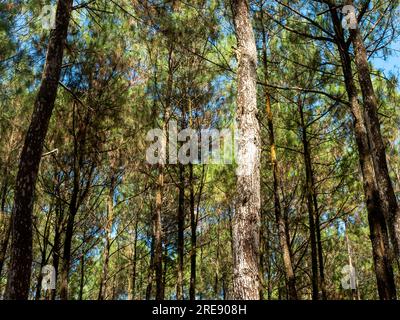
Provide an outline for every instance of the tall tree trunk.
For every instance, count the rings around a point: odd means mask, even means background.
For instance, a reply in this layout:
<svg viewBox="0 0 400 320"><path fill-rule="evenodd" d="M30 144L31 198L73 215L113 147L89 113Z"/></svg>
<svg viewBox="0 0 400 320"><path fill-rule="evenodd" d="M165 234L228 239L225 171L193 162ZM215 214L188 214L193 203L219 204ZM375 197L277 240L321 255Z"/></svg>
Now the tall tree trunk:
<svg viewBox="0 0 400 320"><path fill-rule="evenodd" d="M162 210L163 204L164 182L164 177L165 163L160 163L158 166L158 179L156 189L156 208L153 215L153 221L154 247L154 264L156 280L156 300L163 300L164 298L163 263L163 249L162 245L163 241L162 236ZM168 54L168 66L167 87L165 101L163 128L164 141L167 143L169 138L168 135L168 125L170 117L172 97L173 83L174 57L174 50L173 43L169 43ZM157 87L157 79L155 76L155 87ZM162 152L167 155L167 149Z"/></svg>
<svg viewBox="0 0 400 320"><path fill-rule="evenodd" d="M0 213L2 216L2 223L4 227L5 231L5 232L0 245L0 279L1 277L3 268L6 257L12 226L12 215L11 215L8 220L7 218L5 210L7 194L8 186L6 179L5 181L2 188L2 193L1 206ZM5 180L7 176L5 173Z"/></svg>
<svg viewBox="0 0 400 320"><path fill-rule="evenodd" d="M110 253L112 241L111 234L112 236L112 229L114 218L114 206L113 202L115 187L115 178L113 168L110 180L110 184L109 193L107 199L107 219L105 231L106 231L106 242L103 255L103 266L102 273L100 279L100 286L99 291L98 300L103 300L106 298L107 290L107 286L109 265Z"/></svg>
<svg viewBox="0 0 400 320"><path fill-rule="evenodd" d="M61 235L62 231L63 211L62 205L60 200L57 197L56 208L56 219L54 235L53 254L52 253L53 259L53 266L55 271L56 283L57 283L60 255ZM52 290L50 299L55 301L57 290L56 288Z"/></svg>
<svg viewBox="0 0 400 320"><path fill-rule="evenodd" d="M287 225L282 214L281 204L279 194L279 186L281 181L276 154L273 121L269 94L267 92L266 97L266 104L268 123L270 143L271 161L273 176L274 207L280 247L282 251L282 256L284 264L285 276L287 284L289 300L297 300L297 294L293 264L291 255L289 230L287 229Z"/></svg>
<svg viewBox="0 0 400 320"><path fill-rule="evenodd" d="M271 262L271 258L270 254L271 250L270 245L270 229L268 221L267 220L266 231L266 240L265 246L266 250L266 257L267 261L266 265L267 279L267 285L266 283L267 289L267 300L271 300L272 296L272 285L271 268L272 270Z"/></svg>
<svg viewBox="0 0 400 320"><path fill-rule="evenodd" d="M71 260L71 250L75 219L78 210L77 206L79 190L79 179L80 175L79 170L75 170L74 175L74 184L72 192L72 195L69 206L69 210L66 229L63 248L63 254L61 268L61 272L60 276L61 280L60 296L61 300L68 300L68 290L69 272Z"/></svg>
<svg viewBox="0 0 400 320"><path fill-rule="evenodd" d="M234 0L231 2L237 41L238 70L237 75L237 121L239 130L238 135L238 157L236 205L233 222L233 266L234 270L233 287L233 299L255 300L259 299L259 240L260 218L260 140L259 123L257 117L257 76L256 72L257 62L257 53L254 35L250 18L248 0Z"/></svg>
<svg viewBox="0 0 400 320"><path fill-rule="evenodd" d="M88 175L83 179L81 174L85 164L84 159L87 130L90 123L90 119L91 113L89 107L87 111L82 123L76 131L76 119L75 117L76 103L73 107L72 124L72 128L74 145L73 164L73 180L72 193L70 202L65 235L60 279L61 278L60 298L63 300L68 300L68 287L70 266L72 257L71 256L72 242L75 222L75 218L78 212L79 208L88 192L92 175L96 164L92 162ZM86 181L84 188L81 183L82 179Z"/></svg>
<svg viewBox="0 0 400 320"><path fill-rule="evenodd" d="M43 74L38 93L35 100L34 109L31 120L25 139L20 158L16 182L15 191L12 233L12 245L10 269L8 276L6 292L6 299L28 299L31 275L32 253L32 217L35 186L44 143L56 96L61 70L63 51L67 36L69 23L73 0L59 0L57 5L55 29L51 31Z"/></svg>
<svg viewBox="0 0 400 320"><path fill-rule="evenodd" d="M311 165L311 175L312 193L313 203L315 215L315 226L317 246L318 258L319 280L319 287L321 291L321 299L326 301L327 297L325 282L324 266L323 251L321 236L320 215L317 198L317 195L315 182L313 169L312 164L311 155L309 151L307 154L309 158L309 162Z"/></svg>
<svg viewBox="0 0 400 320"><path fill-rule="evenodd" d="M77 211L75 206L70 206L70 210L67 223L66 231L63 248L63 253L61 267L61 272L60 277L61 281L60 296L61 300L68 300L68 290L69 272L71 260L71 252L73 232L74 226L74 222Z"/></svg>
<svg viewBox="0 0 400 320"><path fill-rule="evenodd" d="M316 235L316 216L315 207L313 201L313 175L309 143L307 135L307 130L304 117L303 105L300 97L298 103L298 109L300 116L302 136L303 152L305 168L306 178L306 194L308 211L309 225L310 236L311 252L312 274L312 300L318 300L319 296L318 286L319 282L318 271L318 255Z"/></svg>
<svg viewBox="0 0 400 320"><path fill-rule="evenodd" d="M260 283L259 292L259 299L261 300L265 300L264 292L265 288L265 266L264 262L265 254L266 249L265 251L266 243L265 245L264 226L264 222L265 218L263 214L263 210L260 213L260 222L261 220L260 229L260 233L259 237L260 241L259 258L260 259L259 264L259 272L260 274L259 279Z"/></svg>
<svg viewBox="0 0 400 320"><path fill-rule="evenodd" d="M344 35L342 27L335 8L330 5L330 12L335 31L338 50L341 60L346 89L353 117L353 123L355 138L358 149L360 165L363 178L363 186L368 215L374 265L379 295L381 299L394 299L396 296L396 292L391 262L389 258L390 254L389 241L383 206L374 171L373 161L362 111L358 101L357 89L354 80L351 65L351 60L347 45L344 39Z"/></svg>
<svg viewBox="0 0 400 320"><path fill-rule="evenodd" d="M317 260L316 262L314 257L312 257L313 285L313 299L320 298L326 301L326 294L324 270L323 251L321 237L320 218L315 183L311 154L307 133L307 126L305 122L302 105L299 100L299 109L302 129L303 137L303 153L306 171L307 199L308 209L309 213L310 231L311 250L316 252ZM315 271L316 263L319 274L316 277ZM320 288L321 295L319 298L319 291L315 292ZM315 281L319 282L316 288L315 286Z"/></svg>
<svg viewBox="0 0 400 320"><path fill-rule="evenodd" d="M179 180L178 185L178 205L177 218L178 232L177 243L178 259L177 282L177 291L176 289L177 300L184 300L183 288L184 276L184 241L185 219L185 166L179 162L178 167ZM186 115L186 110L185 106L182 106L181 111L181 130L185 130L187 126Z"/></svg>
<svg viewBox="0 0 400 320"><path fill-rule="evenodd" d="M388 228L389 234L394 250L396 259L400 259L400 210L389 174L388 166L386 156L386 149L383 140L380 128L380 124L378 114L378 104L371 78L366 49L363 40L360 30L358 29L350 29L350 33L353 45L355 58L355 63L358 73L358 77L363 98L365 121L367 130L373 159L375 174L385 211L385 217Z"/></svg>
<svg viewBox="0 0 400 320"><path fill-rule="evenodd" d="M190 283L189 294L190 300L196 300L196 260L197 238L197 224L195 212L195 200L194 183L193 170L193 166L190 162L189 167L189 178L190 200L190 215L191 235L191 239L190 262Z"/></svg>
<svg viewBox="0 0 400 320"><path fill-rule="evenodd" d="M163 260L164 264L163 269L163 276L162 280L163 284L162 289L163 287L163 291L162 294L164 298L165 296L165 290L167 278L168 266L168 248L166 243L165 246L163 254Z"/></svg>
<svg viewBox="0 0 400 320"><path fill-rule="evenodd" d="M158 166L158 179L156 187L156 207L153 216L153 231L155 243L154 262L156 281L156 300L164 300L163 275L163 269L162 265L163 261L162 232L162 212L163 204L164 182L164 177L165 163L160 163ZM169 50L168 61L169 61L168 68L167 90L166 103L166 109L164 113L163 133L166 144L168 140L168 125L170 114L171 100L173 80L173 65L172 67L173 54L172 45ZM167 149L162 152L167 155Z"/></svg>
<svg viewBox="0 0 400 320"><path fill-rule="evenodd" d="M50 229L50 225L49 223L52 210L51 206L48 214L47 214L44 232L43 241L43 248L41 254L41 258L39 272L37 281L36 288L35 300L40 300L41 298L42 284L43 277L42 273L42 269L47 263L47 250L49 239Z"/></svg>
<svg viewBox="0 0 400 320"><path fill-rule="evenodd" d="M220 242L220 212L219 210L215 213L217 213L217 226L216 224L217 234L216 252L215 265L215 275L214 288L214 292L215 296L219 296L219 288L220 268L220 247L221 249Z"/></svg>
<svg viewBox="0 0 400 320"><path fill-rule="evenodd" d="M154 212L153 225L153 230L155 242L155 253L154 262L155 266L156 286L156 300L164 300L163 291L163 283L162 279L163 275L162 262L162 256L163 252L162 247L162 226L161 219L163 200L164 176L164 172L163 164L159 164L159 173L157 186L156 203L156 208Z"/></svg>
<svg viewBox="0 0 400 320"><path fill-rule="evenodd" d="M314 187L314 193L313 197L314 201L314 205L316 214L316 226L315 224L316 231L316 235L317 247L318 255L319 277L319 283L321 290L322 295L321 299L326 300L327 298L326 288L325 281L324 263L323 254L323 250L321 236L320 215L318 208L316 197L315 184Z"/></svg>
<svg viewBox="0 0 400 320"><path fill-rule="evenodd" d="M269 142L271 162L273 177L273 183L274 205L275 215L278 232L279 243L282 251L282 259L284 263L284 267L289 299L293 300L297 300L297 294L293 264L290 249L290 234L282 214L280 197L279 194L279 189L281 185L281 180L276 153L275 136L274 131L273 116L270 95L266 86L265 88L265 102L267 119L267 123L269 134ZM264 76L266 82L268 78L268 75L266 33L264 27L262 28L263 44L263 58Z"/></svg>
<svg viewBox="0 0 400 320"><path fill-rule="evenodd" d="M200 276L199 274L200 282L203 283L204 283L203 276L203 268L200 268ZM200 261L203 261L203 246L200 246L200 258L199 256ZM200 291L199 294L199 300L203 300L203 291ZM200 230L200 236L202 239L202 230Z"/></svg>
<svg viewBox="0 0 400 320"><path fill-rule="evenodd" d="M178 231L178 237L177 241L178 257L177 284L176 289L177 300L183 300L183 283L184 261L184 233L185 211L185 207L184 203L185 199L185 179L184 175L185 173L183 164L179 164L179 182L178 209L177 217Z"/></svg>

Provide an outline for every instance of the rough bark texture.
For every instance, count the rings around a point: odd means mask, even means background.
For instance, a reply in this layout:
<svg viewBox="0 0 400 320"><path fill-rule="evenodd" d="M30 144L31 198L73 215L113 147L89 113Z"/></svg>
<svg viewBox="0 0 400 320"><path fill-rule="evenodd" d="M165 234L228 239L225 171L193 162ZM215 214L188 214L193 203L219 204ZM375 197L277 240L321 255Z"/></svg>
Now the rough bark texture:
<svg viewBox="0 0 400 320"><path fill-rule="evenodd" d="M334 7L330 5L330 12L335 31L337 45L341 60L346 89L348 96L351 110L353 117L353 125L356 143L358 149L361 172L363 177L363 186L368 215L374 265L379 295L381 299L395 299L396 293L392 266L390 260L390 251L386 224L384 214L384 210L375 176L372 156L368 139L368 135L360 105L359 106L357 90L352 72L350 55L345 41L342 27Z"/></svg>
<svg viewBox="0 0 400 320"><path fill-rule="evenodd" d="M233 299L255 300L259 298L259 241L260 219L260 151L259 125L257 117L257 97L256 78L257 54L254 35L249 14L249 3L245 0L236 0L231 2L237 39L238 70L237 101L237 121L239 130L238 143L237 194L235 211L233 221L233 266L234 270L233 285Z"/></svg>
<svg viewBox="0 0 400 320"><path fill-rule="evenodd" d="M35 100L34 109L29 128L26 135L20 158L16 182L13 212L12 243L11 261L7 284L6 299L27 299L29 292L32 258L32 216L35 186L45 138L54 106L61 69L64 47L67 35L73 0L59 0L56 13L56 29L51 31L43 74L39 90Z"/></svg>
<svg viewBox="0 0 400 320"><path fill-rule="evenodd" d="M350 30L355 56L355 63L358 73L358 77L363 98L365 121L369 139L372 154L375 173L385 212L384 211L390 237L396 257L400 258L400 210L389 174L386 156L386 149L383 140L380 128L380 124L378 116L378 104L370 74L366 50L359 28Z"/></svg>

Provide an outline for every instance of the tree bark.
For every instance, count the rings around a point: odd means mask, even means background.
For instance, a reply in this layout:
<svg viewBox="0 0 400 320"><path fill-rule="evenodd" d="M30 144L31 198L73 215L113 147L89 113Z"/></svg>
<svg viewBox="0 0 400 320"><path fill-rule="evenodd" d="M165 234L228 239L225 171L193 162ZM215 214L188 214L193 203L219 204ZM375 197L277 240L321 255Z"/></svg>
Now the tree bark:
<svg viewBox="0 0 400 320"><path fill-rule="evenodd" d="M68 300L68 290L69 272L71 260L71 253L72 241L74 226L75 217L77 213L77 204L78 190L76 185L73 190L71 201L69 207L69 211L63 248L63 252L60 277L61 281L60 296L61 300ZM76 180L75 176L73 180Z"/></svg>
<svg viewBox="0 0 400 320"><path fill-rule="evenodd" d="M266 241L265 245L266 251L266 261L267 283L266 282L267 290L267 300L271 300L272 296L272 279L271 272L272 268L271 257L270 251L271 253L270 236L270 229L268 221L267 220L266 231Z"/></svg>
<svg viewBox="0 0 400 320"><path fill-rule="evenodd" d="M365 45L359 28L355 29L350 29L350 33L353 45L355 58L355 63L358 73L359 82L363 98L365 121L369 139L372 154L375 173L384 208L385 217L388 228L389 234L393 247L396 259L400 258L400 211L389 173L386 155L386 149L383 140L380 128L380 124L378 114L378 104L370 74L370 72Z"/></svg>
<svg viewBox="0 0 400 320"><path fill-rule="evenodd" d="M60 296L61 300L68 300L68 290L69 272L71 261L71 255L72 241L76 214L77 214L79 205L78 202L80 186L80 176L82 159L77 150L77 142L75 141L74 167L73 186L71 198L69 205L69 211L68 213L66 229L63 247L63 252L60 277L61 281ZM77 161L79 163L77 166Z"/></svg>
<svg viewBox="0 0 400 320"><path fill-rule="evenodd" d="M56 280L56 284L57 282L59 267L60 255L61 235L62 231L63 211L63 207L60 200L57 197L56 208L56 219L54 235L53 256L53 265L55 272ZM57 289L52 289L51 296L51 300L55 300L57 291ZM58 190L58 186L55 189Z"/></svg>
<svg viewBox="0 0 400 320"><path fill-rule="evenodd" d="M303 152L305 168L306 178L306 193L308 212L309 226L310 236L311 252L312 274L312 300L319 300L319 293L318 288L319 284L318 267L318 255L316 235L316 216L315 207L313 201L313 195L314 191L312 165L310 152L309 143L307 135L307 130L305 122L302 102L299 97L298 104L298 109L300 116L302 136Z"/></svg>
<svg viewBox="0 0 400 320"><path fill-rule="evenodd" d="M321 289L322 297L321 295L322 300L326 300L327 298L326 288L325 281L324 262L323 255L323 250L321 236L320 215L318 208L317 201L316 193L315 188L315 184L314 186L314 194L313 196L314 200L314 204L316 215L316 226L315 224L316 232L316 236L317 246L318 256L319 278L319 285Z"/></svg>
<svg viewBox="0 0 400 320"><path fill-rule="evenodd" d="M5 170L5 178L2 189L2 194L0 214L2 215L2 223L4 227L5 231L5 233L1 242L0 247L0 279L1 277L3 268L9 243L11 233L12 225L12 215L11 215L8 220L6 214L5 210L7 194L8 187L7 180L7 170Z"/></svg>
<svg viewBox="0 0 400 320"><path fill-rule="evenodd" d="M159 166L159 173L157 186L156 203L156 210L154 211L153 226L154 230L153 230L155 242L155 253L154 262L155 266L156 286L156 300L164 300L163 291L163 284L162 277L163 279L162 258L163 251L162 248L162 226L161 219L163 200L164 176L164 167L161 163Z"/></svg>
<svg viewBox="0 0 400 320"><path fill-rule="evenodd" d="M112 172L110 180L110 184L109 193L107 199L107 219L105 231L106 231L106 242L104 251L103 256L104 256L103 267L102 273L100 279L100 286L99 291L98 300L103 300L106 298L107 290L107 285L109 265L110 253L112 241L111 235L112 233L112 229L114 218L114 206L113 202L115 187L115 178L114 173L112 168Z"/></svg>
<svg viewBox="0 0 400 320"><path fill-rule="evenodd" d="M191 239L190 262L190 281L189 296L190 300L196 300L196 260L197 238L197 223L195 213L195 200L194 185L193 170L193 166L190 162L189 167L189 178L190 200L190 215L191 235Z"/></svg>
<svg viewBox="0 0 400 320"><path fill-rule="evenodd" d="M219 280L220 276L219 272L220 268L220 247L221 249L220 242L220 212L221 211L217 210L217 227L216 225L217 232L216 230L217 236L216 234L217 242L215 264L215 274L214 289L214 293L216 297L220 294L219 287Z"/></svg>
<svg viewBox="0 0 400 320"><path fill-rule="evenodd" d="M64 48L67 36L73 0L59 0L57 5L55 29L51 31L42 79L36 99L30 125L26 135L20 158L15 189L12 235L12 247L10 269L8 276L6 292L6 299L28 299L31 275L32 253L32 217L35 186L44 143L55 102L60 75Z"/></svg>
<svg viewBox="0 0 400 320"><path fill-rule="evenodd" d="M163 261L164 265L163 268L163 277L162 279L163 283L162 290L163 288L162 296L165 297L165 289L167 284L167 280L168 264L168 250L167 243L166 243L163 254Z"/></svg>
<svg viewBox="0 0 400 320"><path fill-rule="evenodd" d="M335 8L330 4L330 12L335 32L337 45L341 61L346 88L353 118L353 125L356 143L358 149L361 172L363 177L363 186L368 216L373 257L379 295L381 299L396 299L396 292L392 266L390 259L389 237L388 237L383 205L375 175L372 154L370 148L367 131L362 112L358 100L358 95L352 71L350 55L345 41L342 27Z"/></svg>
<svg viewBox="0 0 400 320"><path fill-rule="evenodd" d="M233 0L232 9L237 40L237 56L238 60L237 81L237 121L239 130L238 141L238 156L236 206L233 221L233 267L234 271L233 286L233 299L254 300L259 299L259 241L260 219L260 148L259 123L257 117L257 76L256 72L257 64L257 53L254 35L250 18L248 0Z"/></svg>
<svg viewBox="0 0 400 320"><path fill-rule="evenodd" d="M177 282L176 290L177 300L183 300L183 283L184 261L184 233L185 211L185 207L184 203L185 199L185 191L184 168L182 164L178 164L179 168L179 183L178 190L179 188L178 203L177 221L178 227L178 236L177 243L178 259Z"/></svg>
<svg viewBox="0 0 400 320"><path fill-rule="evenodd" d="M92 177L96 164L95 162L91 162L90 167L86 172L87 176L84 175L85 159L85 145L87 141L87 130L90 124L91 116L90 108L87 109L85 116L76 131L76 121L75 116L76 104L74 101L72 120L72 127L74 145L73 154L73 182L71 198L69 204L69 208L63 248L63 253L60 278L61 278L60 298L63 300L68 300L69 271L72 257L71 256L72 243L74 231L75 219L79 209L83 201L88 194ZM85 181L85 185L82 185L81 181Z"/></svg>

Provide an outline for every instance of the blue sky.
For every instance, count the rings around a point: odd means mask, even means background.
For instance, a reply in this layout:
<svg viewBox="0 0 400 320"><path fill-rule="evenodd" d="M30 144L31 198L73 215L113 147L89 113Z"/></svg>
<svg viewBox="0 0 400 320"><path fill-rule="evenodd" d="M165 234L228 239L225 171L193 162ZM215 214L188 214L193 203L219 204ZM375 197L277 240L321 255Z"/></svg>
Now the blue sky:
<svg viewBox="0 0 400 320"><path fill-rule="evenodd" d="M386 59L386 60L381 57L381 55L372 59L372 62L375 68L383 70L387 76L391 73L392 73L399 76L400 74L400 39L398 39L390 45L390 48L393 49L393 54Z"/></svg>

